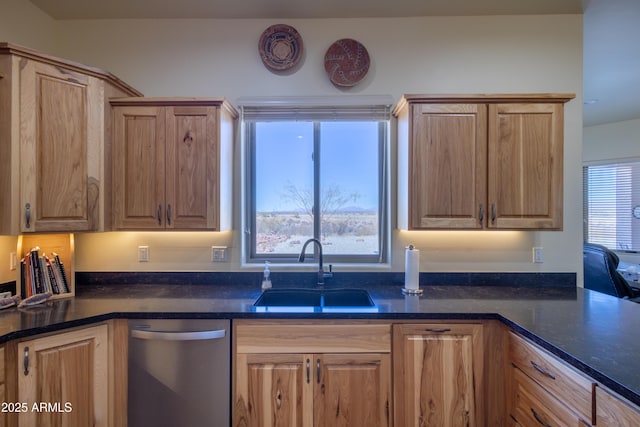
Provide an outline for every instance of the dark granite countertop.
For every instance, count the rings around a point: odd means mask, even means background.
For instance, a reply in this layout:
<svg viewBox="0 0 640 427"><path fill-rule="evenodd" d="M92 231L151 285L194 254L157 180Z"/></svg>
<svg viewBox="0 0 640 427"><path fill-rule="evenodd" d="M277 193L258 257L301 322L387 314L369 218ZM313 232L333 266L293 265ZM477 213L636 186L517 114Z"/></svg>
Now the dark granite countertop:
<svg viewBox="0 0 640 427"><path fill-rule="evenodd" d="M368 289L379 310L374 313L345 312L341 313L264 313L255 311L252 304L261 292L258 286L238 285L156 285L147 284L131 286L97 285L79 286L76 297L49 301L41 305L23 309L11 308L0 312L0 342L115 318L232 318L291 319L300 318L385 319L496 319L526 336L562 359L633 402L640 405L640 341L634 335L640 329L640 305L580 288L566 287L452 286L421 286L425 293L420 296L403 296L399 286L367 285Z"/></svg>

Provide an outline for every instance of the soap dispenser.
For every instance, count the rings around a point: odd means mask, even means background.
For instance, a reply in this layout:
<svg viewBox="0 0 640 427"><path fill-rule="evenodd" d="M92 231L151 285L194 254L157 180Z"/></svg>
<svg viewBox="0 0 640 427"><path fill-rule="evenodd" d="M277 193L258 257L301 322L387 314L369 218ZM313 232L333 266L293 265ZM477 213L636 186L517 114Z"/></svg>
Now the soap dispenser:
<svg viewBox="0 0 640 427"><path fill-rule="evenodd" d="M272 286L270 276L269 262L265 261L263 276L262 282L261 286L262 290L270 289Z"/></svg>

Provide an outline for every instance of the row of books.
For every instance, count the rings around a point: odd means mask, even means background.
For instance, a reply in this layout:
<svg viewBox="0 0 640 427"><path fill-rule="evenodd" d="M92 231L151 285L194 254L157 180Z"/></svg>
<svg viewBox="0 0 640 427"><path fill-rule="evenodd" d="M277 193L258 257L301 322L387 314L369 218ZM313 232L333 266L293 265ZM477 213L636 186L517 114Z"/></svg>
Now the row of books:
<svg viewBox="0 0 640 427"><path fill-rule="evenodd" d="M35 247L23 257L21 261L21 291L24 298L37 294L49 292L56 294L61 294L70 292L69 281L64 266L57 253L52 253L50 258L44 253L40 254L40 247Z"/></svg>

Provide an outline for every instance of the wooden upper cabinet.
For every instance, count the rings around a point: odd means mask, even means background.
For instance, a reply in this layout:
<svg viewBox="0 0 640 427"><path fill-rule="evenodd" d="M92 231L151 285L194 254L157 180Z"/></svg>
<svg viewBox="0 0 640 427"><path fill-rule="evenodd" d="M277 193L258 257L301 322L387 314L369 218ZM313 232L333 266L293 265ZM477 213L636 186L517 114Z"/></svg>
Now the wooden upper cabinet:
<svg viewBox="0 0 640 427"><path fill-rule="evenodd" d="M90 164L98 145L96 140L100 138L100 118L94 105L99 104L99 89L97 79L78 73L60 70L53 66L27 60L20 72L20 110L32 112L20 116L21 144L20 150L21 204L25 210L22 226L22 231L60 231L64 230L83 231L95 229L96 218L91 215L97 212L97 164Z"/></svg>
<svg viewBox="0 0 640 427"><path fill-rule="evenodd" d="M114 225L116 229L228 230L231 226L231 170L234 120L238 117L234 109L221 99L113 99L115 128L114 137L113 179L114 183Z"/></svg>
<svg viewBox="0 0 640 427"><path fill-rule="evenodd" d="M489 106L488 193L490 212L488 227L495 228L562 229L563 179L563 105L558 103L540 103L534 104L516 103L514 104L493 104Z"/></svg>
<svg viewBox="0 0 640 427"><path fill-rule="evenodd" d="M487 109L485 105L471 104L421 104L413 108L413 141L421 141L411 145L410 168L411 189L421 189L415 192L410 202L411 223L418 228L480 228L482 224L480 217L486 195L486 188L483 184L486 171L486 119ZM439 183L431 186L427 183Z"/></svg>
<svg viewBox="0 0 640 427"><path fill-rule="evenodd" d="M105 213L111 202L105 195L109 190L108 177L104 173L103 163L109 155L110 110L104 96L138 95L136 91L105 72L63 60L5 43L0 43L0 154L0 190L6 202L0 206L0 234L13 234L32 232L57 232L96 231L110 228Z"/></svg>
<svg viewBox="0 0 640 427"><path fill-rule="evenodd" d="M562 229L563 157L563 105L575 95L544 95L405 95L393 112L398 119L398 227L404 229Z"/></svg>

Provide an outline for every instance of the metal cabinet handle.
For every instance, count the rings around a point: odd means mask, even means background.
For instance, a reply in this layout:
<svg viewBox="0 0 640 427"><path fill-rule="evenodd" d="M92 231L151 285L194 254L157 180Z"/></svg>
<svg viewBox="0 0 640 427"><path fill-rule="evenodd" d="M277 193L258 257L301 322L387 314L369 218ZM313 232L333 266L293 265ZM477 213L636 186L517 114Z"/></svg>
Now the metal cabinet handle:
<svg viewBox="0 0 640 427"><path fill-rule="evenodd" d="M497 212L495 203L492 203L491 206L491 223L494 224L495 224L496 219L497 215Z"/></svg>
<svg viewBox="0 0 640 427"><path fill-rule="evenodd" d="M131 332L131 337L139 339L148 340L175 341L188 341L211 340L224 338L226 334L225 329L217 330L213 330L189 332L177 332L155 331L132 329Z"/></svg>
<svg viewBox="0 0 640 427"><path fill-rule="evenodd" d="M157 213L157 217L158 225L160 226L162 223L161 215L162 211L162 207L160 204L158 207Z"/></svg>
<svg viewBox="0 0 640 427"><path fill-rule="evenodd" d="M484 220L484 213L485 215L484 205L481 203L479 207L479 222L482 224Z"/></svg>
<svg viewBox="0 0 640 427"><path fill-rule="evenodd" d="M428 328L424 330L426 331L424 332L442 333L450 332L452 330L449 328Z"/></svg>
<svg viewBox="0 0 640 427"><path fill-rule="evenodd" d="M171 204L168 204L166 212L167 225L171 225L171 215L172 213Z"/></svg>
<svg viewBox="0 0 640 427"><path fill-rule="evenodd" d="M25 220L26 224L25 226L27 229L30 228L31 224L31 207L30 203L26 203L25 206Z"/></svg>
<svg viewBox="0 0 640 427"><path fill-rule="evenodd" d="M534 369L543 375L546 376L551 379L555 380L557 378L554 374L543 368L539 365L533 361L529 361Z"/></svg>
<svg viewBox="0 0 640 427"><path fill-rule="evenodd" d="M545 427L551 427L544 418L535 411L535 410L536 409L530 408L533 415L537 422Z"/></svg>
<svg viewBox="0 0 640 427"><path fill-rule="evenodd" d="M29 348L28 346L24 348L24 353L23 362L24 370L24 374L26 377L29 373Z"/></svg>
<svg viewBox="0 0 640 427"><path fill-rule="evenodd" d="M316 378L317 384L320 384L320 359L318 358L316 362Z"/></svg>
<svg viewBox="0 0 640 427"><path fill-rule="evenodd" d="M307 359L306 362L306 381L308 385L310 382L310 359Z"/></svg>

